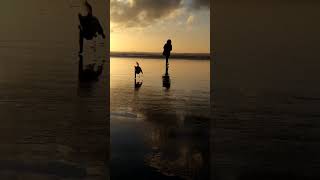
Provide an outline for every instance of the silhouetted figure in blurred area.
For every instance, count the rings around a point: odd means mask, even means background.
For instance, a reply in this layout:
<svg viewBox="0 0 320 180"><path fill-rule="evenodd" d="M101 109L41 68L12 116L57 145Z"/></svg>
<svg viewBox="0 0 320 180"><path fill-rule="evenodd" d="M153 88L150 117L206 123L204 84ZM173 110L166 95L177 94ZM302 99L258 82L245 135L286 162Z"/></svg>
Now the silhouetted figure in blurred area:
<svg viewBox="0 0 320 180"><path fill-rule="evenodd" d="M170 89L171 83L170 77L168 71L168 65L166 65L166 71L164 76L162 76L163 83L163 87L167 88L165 89Z"/></svg>
<svg viewBox="0 0 320 180"><path fill-rule="evenodd" d="M166 60L166 66L168 66L169 62L168 64L168 60L170 56L170 52L172 51L172 47L171 40L170 39L166 41L168 42L164 45L163 50L163 55L165 56Z"/></svg>
<svg viewBox="0 0 320 180"><path fill-rule="evenodd" d="M79 28L80 30L79 37L80 35L79 40L80 49L79 53L82 53L83 51L83 45L84 39L88 40L92 40L95 37L97 37L97 33L103 37L104 39L105 37L105 33L104 35L103 29L99 21L93 14L92 6L86 1L85 0L85 4L88 14L85 16L83 16L79 13L78 15L80 23Z"/></svg>
<svg viewBox="0 0 320 180"><path fill-rule="evenodd" d="M87 65L85 69L83 67L83 56L81 55L79 55L79 80L84 81L86 81L97 80L100 75L102 74L103 70L103 65L99 65L97 68L97 70L95 70L95 67L96 63Z"/></svg>
<svg viewBox="0 0 320 180"><path fill-rule="evenodd" d="M140 67L138 62L136 62L137 66L133 66L135 67L135 78L136 80L136 75L139 75L140 78L140 73L143 74L142 68Z"/></svg>
<svg viewBox="0 0 320 180"><path fill-rule="evenodd" d="M135 89L137 90L141 87L143 82L140 80L138 82L136 77L138 74L140 78L140 73L143 74L142 68L140 67L138 62L136 62L137 65L133 67L135 68L134 71L135 71L134 74L135 74L134 85Z"/></svg>

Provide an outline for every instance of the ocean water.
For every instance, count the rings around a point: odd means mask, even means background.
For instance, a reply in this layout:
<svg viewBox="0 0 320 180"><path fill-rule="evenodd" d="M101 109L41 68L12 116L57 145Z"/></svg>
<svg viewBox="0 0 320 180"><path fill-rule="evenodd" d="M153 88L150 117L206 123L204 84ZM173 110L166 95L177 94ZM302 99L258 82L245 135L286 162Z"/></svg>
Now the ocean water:
<svg viewBox="0 0 320 180"><path fill-rule="evenodd" d="M0 142L0 179L106 179L108 176L106 167L109 149L108 142L109 122L107 102L107 70L97 81L83 82L78 80L78 73L79 59L77 55L77 49L63 42L41 41L1 41L0 56L0 115L1 119ZM84 59L84 64L91 63L88 59Z"/></svg>
<svg viewBox="0 0 320 180"><path fill-rule="evenodd" d="M166 70L164 60L160 59L116 58L111 58L110 65L110 104L111 120L110 125L111 139L111 150L110 175L111 179L126 179L134 177L136 179L204 179L208 178L209 170L209 140L210 92L210 60L178 60L172 59L169 66L167 78L163 84L163 76ZM134 66L137 60L145 73L136 79L141 84L135 85L134 76ZM168 75L170 79L170 88L168 85Z"/></svg>

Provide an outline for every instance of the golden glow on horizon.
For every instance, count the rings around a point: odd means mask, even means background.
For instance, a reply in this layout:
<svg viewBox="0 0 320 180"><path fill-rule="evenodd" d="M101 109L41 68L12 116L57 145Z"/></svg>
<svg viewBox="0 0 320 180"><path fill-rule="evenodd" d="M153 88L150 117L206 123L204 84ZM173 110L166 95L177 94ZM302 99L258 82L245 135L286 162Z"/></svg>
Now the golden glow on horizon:
<svg viewBox="0 0 320 180"><path fill-rule="evenodd" d="M172 40L173 48L172 53L210 53L210 13L208 12L194 13L196 14L185 12L183 13L175 13L171 14L170 18L160 19L152 23L152 24L140 27L121 27L122 24L117 24L113 22L111 16L110 29L110 52L162 52L164 45L168 38Z"/></svg>
<svg viewBox="0 0 320 180"><path fill-rule="evenodd" d="M160 35L156 36L145 37L142 33L134 33L130 32L124 33L119 33L111 32L110 37L110 48L111 52L161 52L164 44L168 38ZM180 53L206 53L210 52L209 39L211 38L208 36L201 36L196 40L192 40L186 35L178 35L177 38L168 37L173 40L173 52Z"/></svg>

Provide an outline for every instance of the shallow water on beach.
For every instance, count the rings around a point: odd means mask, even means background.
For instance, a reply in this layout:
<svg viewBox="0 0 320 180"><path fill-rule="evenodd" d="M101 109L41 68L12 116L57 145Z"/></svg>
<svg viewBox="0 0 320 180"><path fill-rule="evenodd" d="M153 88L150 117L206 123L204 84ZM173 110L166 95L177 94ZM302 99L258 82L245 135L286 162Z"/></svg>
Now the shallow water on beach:
<svg viewBox="0 0 320 180"><path fill-rule="evenodd" d="M108 148L108 134L109 126L106 99L106 72L98 81L90 82L78 82L78 57L75 49L65 47L63 43L43 42L11 42L1 42L0 55L0 113L1 119L0 142L0 179L107 179L106 167ZM89 62L85 59L85 63Z"/></svg>
<svg viewBox="0 0 320 180"><path fill-rule="evenodd" d="M214 123L211 128L215 130L212 134L212 149L211 154L213 165L211 166L212 176L215 180L296 180L300 179L309 180L320 179L320 132L320 100L319 71L320 67L318 45L320 41L319 32L320 26L312 20L320 18L319 13L315 13L319 5L305 2L293 3L289 6L279 1L266 1L259 3L239 3L233 6L222 2L215 4L215 13L220 15L220 18L215 18L215 38L214 42L215 52L212 80L212 99ZM235 28L229 24L242 24Z"/></svg>
<svg viewBox="0 0 320 180"><path fill-rule="evenodd" d="M2 13L0 23L1 27L0 32L0 179L39 179L43 180L52 179L75 179L79 180L90 179L107 179L108 175L107 170L109 130L109 117L107 103L107 79L108 69L98 81L82 82L78 81L78 73L79 59L77 54L78 50L78 19L77 15L80 11L78 5L80 1L58 0L51 1L33 0L28 1L16 0L3 0L0 8ZM107 11L104 0L100 0L92 3L95 14L101 20L106 19L105 15ZM93 63L85 57L84 64ZM106 23L102 21L102 26L105 27Z"/></svg>
<svg viewBox="0 0 320 180"><path fill-rule="evenodd" d="M213 178L221 180L226 179L245 179L249 180L260 179L272 179L276 180L285 179L319 179L320 158L319 153L320 147L319 143L320 139L319 130L320 126L319 119L320 94L309 89L298 89L298 84L286 82L286 85L277 84L275 89L271 88L247 87L237 89L235 88L226 88L216 89L213 93L213 101L215 105L213 109L214 124L210 128L215 130L211 137L212 143L211 156L214 163L211 170ZM279 88L282 86L293 87L291 88ZM243 82L240 77L238 82ZM319 86L313 88L319 90Z"/></svg>
<svg viewBox="0 0 320 180"><path fill-rule="evenodd" d="M110 84L111 90L110 95L111 101L111 164L111 179L127 179L131 177L135 177L135 179L203 179L208 178L209 150L209 137L208 132L209 128L210 92L210 61L202 60L170 60L169 75L171 84L169 88L163 87L163 81L162 77L165 73L165 62L161 59L112 58L111 57L110 68L111 79ZM140 88L135 88L134 75L134 66L137 60L145 73L136 80L143 83Z"/></svg>

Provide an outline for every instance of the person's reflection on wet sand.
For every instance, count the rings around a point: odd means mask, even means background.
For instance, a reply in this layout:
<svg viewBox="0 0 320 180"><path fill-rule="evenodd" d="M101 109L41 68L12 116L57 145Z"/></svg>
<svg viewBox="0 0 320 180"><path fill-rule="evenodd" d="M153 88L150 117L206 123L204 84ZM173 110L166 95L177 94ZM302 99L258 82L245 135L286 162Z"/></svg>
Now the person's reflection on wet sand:
<svg viewBox="0 0 320 180"><path fill-rule="evenodd" d="M167 88L165 89L170 89L171 83L170 77L168 71L168 65L166 65L166 70L165 75L162 76L163 83L163 87Z"/></svg>
<svg viewBox="0 0 320 180"><path fill-rule="evenodd" d="M139 90L141 87L143 83L143 81L137 81L135 78L134 81L134 86L135 90Z"/></svg>
<svg viewBox="0 0 320 180"><path fill-rule="evenodd" d="M95 63L91 64L88 64L84 70L83 65L83 56L81 55L79 55L79 71L78 69L79 74L78 74L80 82L81 81L91 81L98 80L99 76L102 74L103 70L103 65L99 65L95 71Z"/></svg>
<svg viewBox="0 0 320 180"><path fill-rule="evenodd" d="M150 167L166 177L170 176L173 179L208 179L209 157L208 145L209 131L208 125L209 121L209 117L201 115L194 115L183 113L176 113L173 103L176 99L168 98L166 103L162 103L146 104L141 101L143 97L135 93L133 101L135 105L132 110L135 114L139 114L143 119L146 124L143 131L143 139L144 147L151 150L143 154L143 161L146 168ZM145 89L144 93L149 92L147 93L154 94L147 89ZM162 111L158 112L160 108Z"/></svg>
<svg viewBox="0 0 320 180"><path fill-rule="evenodd" d="M144 132L145 136L144 143L153 150L144 155L144 162L149 166L158 170L161 174L169 176L181 177L183 179L208 179L209 175L208 172L209 164L209 148L208 144L209 132L208 124L210 120L208 117L199 115L192 115L182 114L180 115L172 113L161 113L154 111L154 107L143 107L143 110L139 110L142 115L148 119L148 126ZM171 107L168 107L168 112Z"/></svg>

